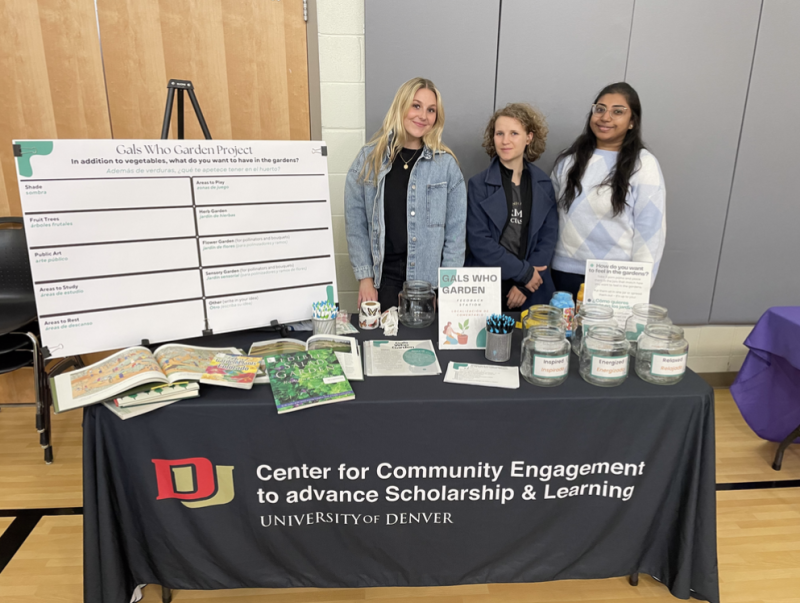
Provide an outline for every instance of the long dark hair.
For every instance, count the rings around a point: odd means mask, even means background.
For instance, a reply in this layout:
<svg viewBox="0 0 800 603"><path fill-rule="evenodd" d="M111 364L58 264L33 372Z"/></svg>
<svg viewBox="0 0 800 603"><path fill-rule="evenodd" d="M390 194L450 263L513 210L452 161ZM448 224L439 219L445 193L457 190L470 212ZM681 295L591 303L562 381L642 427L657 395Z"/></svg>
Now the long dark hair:
<svg viewBox="0 0 800 603"><path fill-rule="evenodd" d="M641 125L642 111L638 93L626 82L619 82L605 86L595 98L594 104L598 102L601 97L607 94L620 94L625 97L632 113L631 120L633 127L627 131L617 158L616 166L599 186L610 186L612 191L612 207L614 216L619 215L627 205L626 198L630 185L630 179L638 168L637 163L640 152L645 147L641 137ZM583 191L581 179L597 145L596 137L590 128L591 112L590 112L583 132L570 147L559 154L556 164L566 157L574 156L574 162L569 170L564 188L558 204L567 212L572 203Z"/></svg>

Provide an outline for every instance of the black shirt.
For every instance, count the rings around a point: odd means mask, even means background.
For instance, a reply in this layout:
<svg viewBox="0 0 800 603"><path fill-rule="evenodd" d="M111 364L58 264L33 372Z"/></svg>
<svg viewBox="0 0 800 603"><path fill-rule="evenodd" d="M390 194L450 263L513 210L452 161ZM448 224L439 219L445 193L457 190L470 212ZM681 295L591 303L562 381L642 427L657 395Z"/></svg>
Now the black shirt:
<svg viewBox="0 0 800 603"><path fill-rule="evenodd" d="M408 247L407 220L407 199L410 176L415 163L422 154L422 148L414 150L404 148L399 150L392 165L391 169L384 179L384 217L385 227L384 272L395 274L405 274L405 267Z"/></svg>
<svg viewBox="0 0 800 603"><path fill-rule="evenodd" d="M501 178L506 198L508 211L506 222L500 238L500 244L519 259L523 260L527 257L528 234L532 208L532 184L530 174L525 164L521 175L520 186L515 186L512 181L513 171L500 163ZM532 278L534 270L532 266L519 284L525 285ZM515 209L521 209L521 215L515 213ZM515 204L520 201L521 208ZM519 219L520 223L516 224Z"/></svg>
<svg viewBox="0 0 800 603"><path fill-rule="evenodd" d="M515 256L519 253L522 234L522 208L521 187L510 182L512 201L511 210L508 217L506 226L501 235L500 244L508 251Z"/></svg>

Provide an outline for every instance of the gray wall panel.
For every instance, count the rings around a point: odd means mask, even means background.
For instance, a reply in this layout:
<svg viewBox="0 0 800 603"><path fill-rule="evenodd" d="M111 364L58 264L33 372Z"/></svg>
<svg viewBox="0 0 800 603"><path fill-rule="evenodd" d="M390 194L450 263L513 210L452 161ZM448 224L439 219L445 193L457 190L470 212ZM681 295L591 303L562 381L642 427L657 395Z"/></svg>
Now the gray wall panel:
<svg viewBox="0 0 800 603"><path fill-rule="evenodd" d="M482 131L493 110L500 0L370 0L365 3L366 79L366 135L368 140L379 127L399 86L412 77L425 77L434 81L442 94L446 117L443 139L457 154L465 179L484 168L486 156L481 147Z"/></svg>
<svg viewBox="0 0 800 603"><path fill-rule="evenodd" d="M624 78L633 7L633 0L504 0L502 6L497 85L497 108L511 102L529 102L542 111L548 120L549 132L546 151L536 164L549 174L559 152L570 145L581 131L595 94L606 85Z"/></svg>
<svg viewBox="0 0 800 603"><path fill-rule="evenodd" d="M798 164L797 156L800 124L797 117L800 91L800 3L795 0L765 0L763 10L723 245L711 317L713 323L754 323L765 310L774 305L800 305L800 277L796 268L800 255L798 184L797 180Z"/></svg>
<svg viewBox="0 0 800 603"><path fill-rule="evenodd" d="M660 162L667 188L667 229L666 250L650 299L669 308L671 318L678 324L702 324L708 322L751 66L761 4L760 0L640 0L635 6L626 80L639 92L643 108L643 131L645 142Z"/></svg>

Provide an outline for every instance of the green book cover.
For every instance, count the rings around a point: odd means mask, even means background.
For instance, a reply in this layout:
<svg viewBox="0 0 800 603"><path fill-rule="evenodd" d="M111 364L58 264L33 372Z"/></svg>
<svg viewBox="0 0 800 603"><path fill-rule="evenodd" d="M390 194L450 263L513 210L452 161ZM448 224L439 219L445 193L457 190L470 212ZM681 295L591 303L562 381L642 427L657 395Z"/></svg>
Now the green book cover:
<svg viewBox="0 0 800 603"><path fill-rule="evenodd" d="M267 368L271 386L277 409L280 414L315 406L353 399L355 395L332 349L319 349L306 352L295 352L267 358Z"/></svg>

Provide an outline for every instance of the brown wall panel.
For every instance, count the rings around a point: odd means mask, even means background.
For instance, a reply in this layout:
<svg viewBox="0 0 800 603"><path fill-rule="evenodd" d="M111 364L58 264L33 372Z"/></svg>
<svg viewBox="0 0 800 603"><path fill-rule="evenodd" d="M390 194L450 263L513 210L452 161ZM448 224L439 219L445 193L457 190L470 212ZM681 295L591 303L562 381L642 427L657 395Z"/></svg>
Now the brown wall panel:
<svg viewBox="0 0 800 603"><path fill-rule="evenodd" d="M39 0L39 13L49 80L49 85L58 138L79 139L106 138L111 137L101 53L98 37L96 15L93 2L89 0Z"/></svg>
<svg viewBox="0 0 800 603"><path fill-rule="evenodd" d="M160 13L158 0L98 0L97 7L113 136L117 138L157 138L160 133L164 110L167 78L165 67Z"/></svg>
<svg viewBox="0 0 800 603"><path fill-rule="evenodd" d="M167 78L191 80L196 88L196 94L206 121L213 137L219 139L231 139L230 106L228 100L228 80L226 67L224 34L222 25L223 13L221 0L208 0L201 2L190 0L161 0L162 36ZM186 120L185 138L204 138L187 97L185 110ZM225 10L239 12L239 2L225 2ZM176 130L173 122L173 137Z"/></svg>
<svg viewBox="0 0 800 603"><path fill-rule="evenodd" d="M306 41L306 31L301 0L269 1L251 0L209 0L200 2L188 0L97 0L114 138L156 138L160 132L166 98L166 83L170 78L191 80L212 136L217 139L310 139L309 122ZM185 138L202 138L202 134L187 97ZM176 117L172 113L171 136L176 134Z"/></svg>
<svg viewBox="0 0 800 603"><path fill-rule="evenodd" d="M38 3L27 0L10 0L0 4L0 69L4 85L0 87L0 105L3 109L0 118L0 157L6 188L6 200L0 211L4 215L21 215L21 210L11 143L13 138L52 138L56 136L55 118L50 93L48 75L40 22Z"/></svg>
<svg viewBox="0 0 800 603"><path fill-rule="evenodd" d="M168 78L193 80L202 111L215 139L310 139L306 31L301 0L97 0L97 13L93 0L1 0L0 11L0 215L22 215L10 141L14 138L158 138L162 127ZM33 401L31 370L0 376L0 403ZM185 138L203 138L187 97ZM107 356L110 352L85 356L87 364ZM171 136L176 136L176 120L173 114Z"/></svg>
<svg viewBox="0 0 800 603"><path fill-rule="evenodd" d="M0 119L0 162L3 172L4 190L0 197L0 215L22 215L10 141L15 138L103 138L111 136L93 0L4 0L0 5L0 74L3 84L0 88L0 105L3 109Z"/></svg>

